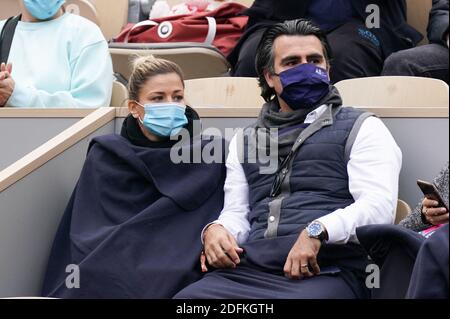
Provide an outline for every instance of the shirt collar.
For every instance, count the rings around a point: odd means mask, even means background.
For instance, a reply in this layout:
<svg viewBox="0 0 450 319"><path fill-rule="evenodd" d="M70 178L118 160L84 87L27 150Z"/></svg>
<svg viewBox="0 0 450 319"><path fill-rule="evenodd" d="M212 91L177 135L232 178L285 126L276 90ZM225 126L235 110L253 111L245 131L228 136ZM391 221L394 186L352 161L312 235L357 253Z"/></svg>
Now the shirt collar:
<svg viewBox="0 0 450 319"><path fill-rule="evenodd" d="M316 121L327 109L327 105L323 105L317 108L308 114L304 122L306 124L310 124Z"/></svg>

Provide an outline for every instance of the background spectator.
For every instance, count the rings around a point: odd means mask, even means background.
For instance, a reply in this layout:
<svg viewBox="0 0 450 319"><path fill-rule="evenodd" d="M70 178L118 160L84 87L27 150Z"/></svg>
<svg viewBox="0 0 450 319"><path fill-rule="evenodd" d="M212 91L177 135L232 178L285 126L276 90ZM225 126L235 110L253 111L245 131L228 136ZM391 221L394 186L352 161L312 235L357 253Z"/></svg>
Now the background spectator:
<svg viewBox="0 0 450 319"><path fill-rule="evenodd" d="M38 0L34 1L20 0L21 19L18 23L12 43L7 66L3 65L0 71L0 106L31 107L100 107L109 106L111 97L113 76L112 64L108 49L108 45L97 25L82 17L64 12L63 1L54 1ZM5 21L0 21L0 30L4 28Z"/></svg>
<svg viewBox="0 0 450 319"><path fill-rule="evenodd" d="M285 0L281 1L269 0L256 0L251 8L245 12L250 18L247 31L234 51L229 55L228 59L234 67L233 76L256 77L255 63L256 49L264 31L267 27L278 22L300 18L310 18L326 32L332 49L334 53L330 74L333 83L346 79L358 77L379 76L382 70L384 59L393 52L415 46L422 38L419 32L406 24L406 6L404 0ZM374 4L380 8L380 28L368 29L365 24L368 14L366 10L368 6Z"/></svg>
<svg viewBox="0 0 450 319"><path fill-rule="evenodd" d="M437 207L438 203L434 201L424 198L422 202L418 205L410 215L400 222L400 225L418 232L430 227L448 223L449 221L449 212L443 207ZM448 206L449 198L449 163L443 168L439 175L435 180L434 183L438 189L443 200Z"/></svg>
<svg viewBox="0 0 450 319"><path fill-rule="evenodd" d="M414 76L427 77L434 78L449 82L449 0L433 0L433 6L430 15L428 30L428 37L430 44L411 49L398 52L393 54L387 59L382 73L383 75Z"/></svg>

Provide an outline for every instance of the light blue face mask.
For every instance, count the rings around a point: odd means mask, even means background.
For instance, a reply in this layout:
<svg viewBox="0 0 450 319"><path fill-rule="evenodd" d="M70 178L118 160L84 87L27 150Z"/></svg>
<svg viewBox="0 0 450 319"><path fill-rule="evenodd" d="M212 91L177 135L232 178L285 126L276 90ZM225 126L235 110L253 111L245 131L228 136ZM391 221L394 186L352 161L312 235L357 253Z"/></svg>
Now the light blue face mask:
<svg viewBox="0 0 450 319"><path fill-rule="evenodd" d="M58 11L65 2L65 0L24 0L24 4L29 13L34 17L40 20L46 20L56 15Z"/></svg>
<svg viewBox="0 0 450 319"><path fill-rule="evenodd" d="M144 119L139 119L145 128L151 133L161 137L169 137L178 134L181 130L188 122L188 120L185 114L186 106L178 103L164 103L146 104L145 106L137 102L136 103L144 107L145 111Z"/></svg>

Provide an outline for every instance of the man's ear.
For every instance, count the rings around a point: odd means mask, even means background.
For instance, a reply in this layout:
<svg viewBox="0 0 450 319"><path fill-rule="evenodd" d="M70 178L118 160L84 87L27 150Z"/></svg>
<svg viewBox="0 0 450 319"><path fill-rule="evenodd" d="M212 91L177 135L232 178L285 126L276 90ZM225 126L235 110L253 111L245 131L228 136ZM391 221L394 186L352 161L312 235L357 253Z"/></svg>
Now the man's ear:
<svg viewBox="0 0 450 319"><path fill-rule="evenodd" d="M139 114L137 108L138 106L136 102L134 101L129 100L128 103L128 108L130 112L135 119L139 118Z"/></svg>
<svg viewBox="0 0 450 319"><path fill-rule="evenodd" d="M274 79L275 75L274 75L268 71L264 71L264 76L266 81L269 86L269 87L273 89L275 86Z"/></svg>

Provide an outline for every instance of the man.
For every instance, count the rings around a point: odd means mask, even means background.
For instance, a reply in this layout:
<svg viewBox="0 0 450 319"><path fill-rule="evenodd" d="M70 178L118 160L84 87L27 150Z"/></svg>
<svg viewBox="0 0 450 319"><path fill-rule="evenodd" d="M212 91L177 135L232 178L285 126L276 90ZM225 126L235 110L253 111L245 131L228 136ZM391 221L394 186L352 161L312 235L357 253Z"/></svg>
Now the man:
<svg viewBox="0 0 450 319"><path fill-rule="evenodd" d="M414 47L422 38L419 32L406 24L406 5L404 0L277 0L256 0L250 9L243 13L250 17L246 32L237 46L228 58L233 66L233 75L239 77L256 77L254 62L256 54L256 48L264 31L267 27L276 23L299 18L306 18L310 19L326 32L335 56L331 70L331 79L333 83L352 78L374 76L380 76L384 60L393 52ZM373 18L379 18L379 26L366 25L366 20L377 22ZM380 11L372 11L375 4Z"/></svg>
<svg viewBox="0 0 450 319"><path fill-rule="evenodd" d="M383 71L383 75L404 76L411 76L428 77L442 80L449 83L449 0L433 0L433 6L430 15L428 30L428 37L430 44L407 50L404 50L393 54L385 61L385 65Z"/></svg>
<svg viewBox="0 0 450 319"><path fill-rule="evenodd" d="M201 259L203 271L218 269L205 275L203 279L181 291L175 298L362 298L368 295L364 286L366 255L359 245L355 235L356 227L369 224L393 224L398 191L398 182L402 155L393 138L381 121L369 113L351 108L342 108L342 101L336 89L329 84L330 50L326 37L322 31L306 20L295 20L274 25L266 31L258 48L257 67L262 94L266 101L256 124L245 131L244 139L232 138L228 159L224 208L218 220L204 229L204 253ZM267 129L278 129L277 145L280 164L275 174L262 174L264 163L259 159L252 161L252 154L258 154L262 144L249 137L263 135ZM262 143L263 155L267 151Z"/></svg>

